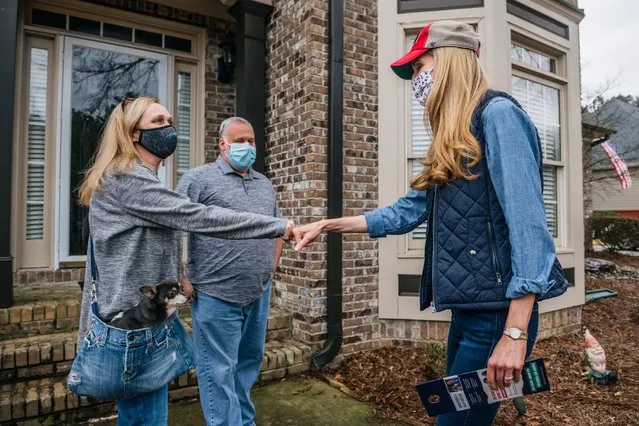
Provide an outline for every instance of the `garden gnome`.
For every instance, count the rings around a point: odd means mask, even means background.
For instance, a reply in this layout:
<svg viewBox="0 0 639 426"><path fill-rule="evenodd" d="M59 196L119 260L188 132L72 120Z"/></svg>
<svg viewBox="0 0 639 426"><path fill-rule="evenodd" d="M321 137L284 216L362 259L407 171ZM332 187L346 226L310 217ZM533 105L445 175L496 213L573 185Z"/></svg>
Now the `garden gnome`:
<svg viewBox="0 0 639 426"><path fill-rule="evenodd" d="M588 374L588 378L592 381L598 384L615 384L617 380L617 373L615 370L611 371L606 370L606 356L603 348L586 328L585 335L585 342L586 360L591 370Z"/></svg>

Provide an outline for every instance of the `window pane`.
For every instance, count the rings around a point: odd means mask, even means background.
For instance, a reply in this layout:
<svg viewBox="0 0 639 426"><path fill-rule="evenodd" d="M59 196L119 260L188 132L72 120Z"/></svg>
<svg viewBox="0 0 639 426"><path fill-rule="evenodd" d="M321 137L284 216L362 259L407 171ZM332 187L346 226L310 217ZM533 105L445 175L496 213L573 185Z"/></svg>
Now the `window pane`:
<svg viewBox="0 0 639 426"><path fill-rule="evenodd" d="M128 41L132 41L132 36L133 32L132 28L129 28L113 24L103 23L103 36L120 40Z"/></svg>
<svg viewBox="0 0 639 426"><path fill-rule="evenodd" d="M559 101L559 90L518 76L512 77L513 96L523 105L538 129L542 145L543 156L544 160L553 160L560 161L561 157ZM555 238L558 234L558 228L557 217L558 213L557 184L557 167L551 166L544 166L543 180L544 192L544 200L549 230Z"/></svg>
<svg viewBox="0 0 639 426"><path fill-rule="evenodd" d="M69 21L69 30L72 31L80 32L95 35L100 35L100 22L92 20L80 18L78 17L70 16Z"/></svg>
<svg viewBox="0 0 639 426"><path fill-rule="evenodd" d="M548 227L551 234L556 238L559 235L557 231L558 227L557 223L558 219L557 217L558 213L557 204L557 167L553 166L544 166L543 171L543 181L544 193L543 195L546 212Z"/></svg>
<svg viewBox="0 0 639 426"><path fill-rule="evenodd" d="M512 77L513 96L518 100L529 115L538 129L542 145L543 157L546 160L550 160L561 161L560 123L559 100L559 90L533 81L516 76Z"/></svg>
<svg viewBox="0 0 639 426"><path fill-rule="evenodd" d="M68 233L64 237L68 242L68 252L62 256L82 256L86 254L87 242L86 235L83 231L84 225L88 217L88 209L79 205L77 201L78 193L76 189L81 182L83 172L90 164L96 149L100 133L113 108L125 97L136 97L141 95L158 96L162 82L159 80L160 60L148 58L100 48L78 45L72 47L72 62L64 66L71 75L70 100L70 109L63 113L70 116L69 186L60 190L69 192L69 215L62 220L68 221Z"/></svg>
<svg viewBox="0 0 639 426"><path fill-rule="evenodd" d="M36 25L40 25L58 28L62 29L66 29L66 25L67 19L66 15L37 9L32 9L32 23Z"/></svg>
<svg viewBox="0 0 639 426"><path fill-rule="evenodd" d="M162 34L136 29L135 32L135 42L137 43L149 45L158 47L162 47Z"/></svg>
<svg viewBox="0 0 639 426"><path fill-rule="evenodd" d="M44 198L45 176L45 147L48 73L48 50L39 48L32 48L30 54L29 101L29 108L27 134L27 181L26 214L26 240L39 240L43 238L44 232Z"/></svg>
<svg viewBox="0 0 639 426"><path fill-rule="evenodd" d="M177 179L177 183L190 166L190 138L191 116L191 73L185 72L178 72L178 78L177 101L177 113L176 128L178 136L176 169Z"/></svg>
<svg viewBox="0 0 639 426"><path fill-rule="evenodd" d="M531 67L545 71L554 73L556 72L555 67L556 60L555 59L513 43L511 45L511 59L522 63Z"/></svg>
<svg viewBox="0 0 639 426"><path fill-rule="evenodd" d="M163 47L170 49L177 50L190 53L192 48L192 41L187 39L165 35L165 46Z"/></svg>

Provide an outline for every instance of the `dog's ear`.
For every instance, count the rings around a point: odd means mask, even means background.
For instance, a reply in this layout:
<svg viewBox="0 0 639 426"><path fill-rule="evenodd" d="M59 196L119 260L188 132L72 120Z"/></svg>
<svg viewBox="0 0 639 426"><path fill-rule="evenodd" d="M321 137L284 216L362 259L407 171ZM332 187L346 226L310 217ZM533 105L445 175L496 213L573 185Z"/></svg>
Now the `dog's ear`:
<svg viewBox="0 0 639 426"><path fill-rule="evenodd" d="M157 293L157 286L153 285L146 285L141 287L140 286L139 290L144 296L149 298L152 299Z"/></svg>

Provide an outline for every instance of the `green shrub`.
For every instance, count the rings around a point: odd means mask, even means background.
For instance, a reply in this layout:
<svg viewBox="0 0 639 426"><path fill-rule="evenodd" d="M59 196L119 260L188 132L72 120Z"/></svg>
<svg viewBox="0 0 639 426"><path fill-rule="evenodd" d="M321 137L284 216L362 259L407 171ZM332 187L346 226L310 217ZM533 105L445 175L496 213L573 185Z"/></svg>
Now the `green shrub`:
<svg viewBox="0 0 639 426"><path fill-rule="evenodd" d="M620 217L619 213L612 211L594 211L592 215L592 217L596 218L603 217Z"/></svg>
<svg viewBox="0 0 639 426"><path fill-rule="evenodd" d="M610 251L625 250L635 250L639 249L639 219L623 217L592 217L591 220L594 238L600 240Z"/></svg>

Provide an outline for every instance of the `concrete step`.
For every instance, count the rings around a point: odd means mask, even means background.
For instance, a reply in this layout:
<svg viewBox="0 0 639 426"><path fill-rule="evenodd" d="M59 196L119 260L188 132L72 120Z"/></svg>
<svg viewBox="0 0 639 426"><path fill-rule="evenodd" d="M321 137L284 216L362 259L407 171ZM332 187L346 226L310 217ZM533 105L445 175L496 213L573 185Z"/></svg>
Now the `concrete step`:
<svg viewBox="0 0 639 426"><path fill-rule="evenodd" d="M53 300L42 297L41 301L37 300L27 300L10 308L0 309L0 340L4 341L14 338L19 338L56 333L64 333L77 330L79 325L80 309L80 294L69 297L68 293L64 293L65 297ZM291 337L292 319L292 314L282 309L274 307L270 312L267 330L267 339L284 339ZM180 309L180 316L188 322L191 311L189 304Z"/></svg>
<svg viewBox="0 0 639 426"><path fill-rule="evenodd" d="M4 384L0 387L0 423L25 424L72 424L77 422L114 413L114 404L74 395L67 391L65 375L38 379L32 379ZM259 382L265 382L298 374L309 369L310 359L310 348L295 341L272 341L266 343L265 352ZM198 393L196 372L192 371L169 383L171 401L197 397Z"/></svg>

